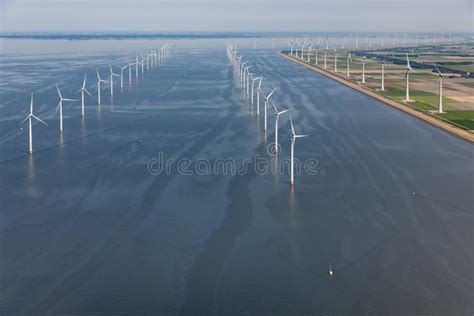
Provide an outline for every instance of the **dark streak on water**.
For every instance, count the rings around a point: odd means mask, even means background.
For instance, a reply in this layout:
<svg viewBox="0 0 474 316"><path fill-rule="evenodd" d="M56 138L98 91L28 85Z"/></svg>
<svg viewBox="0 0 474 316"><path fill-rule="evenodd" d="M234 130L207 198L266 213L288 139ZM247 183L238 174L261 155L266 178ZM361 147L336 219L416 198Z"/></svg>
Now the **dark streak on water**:
<svg viewBox="0 0 474 316"><path fill-rule="evenodd" d="M37 303L30 309L30 313L43 314L52 309L61 299L69 294L79 287L85 281L84 275L92 276L96 271L100 270L107 261L126 241L139 226L143 221L154 209L162 193L166 188L168 184L179 172L174 164L171 174L156 178L144 193L142 201L135 211L125 217L101 248L93 255L77 270L73 272L44 299ZM188 158L192 159L206 144L210 142L224 130L232 120L233 116L237 111L237 105L229 106L228 114L217 121L213 127L206 133L199 138L192 146L183 153L182 158Z"/></svg>

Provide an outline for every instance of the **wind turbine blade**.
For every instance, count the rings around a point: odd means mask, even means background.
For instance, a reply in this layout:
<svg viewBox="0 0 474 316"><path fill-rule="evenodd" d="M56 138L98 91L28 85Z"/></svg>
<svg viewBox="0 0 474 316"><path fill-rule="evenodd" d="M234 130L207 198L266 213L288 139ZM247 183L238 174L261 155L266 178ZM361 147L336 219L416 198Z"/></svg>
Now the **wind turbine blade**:
<svg viewBox="0 0 474 316"><path fill-rule="evenodd" d="M280 115L286 112L290 111L290 109L287 109L279 112Z"/></svg>
<svg viewBox="0 0 474 316"><path fill-rule="evenodd" d="M57 84L56 85L57 91L61 99L62 99L62 97L61 93Z"/></svg>
<svg viewBox="0 0 474 316"><path fill-rule="evenodd" d="M34 102L33 97L33 93L31 93L30 109L30 114L34 113L33 112L33 100Z"/></svg>
<svg viewBox="0 0 474 316"><path fill-rule="evenodd" d="M435 67L435 68L439 75L440 76L442 77L443 75L438 68L436 64Z"/></svg>
<svg viewBox="0 0 474 316"><path fill-rule="evenodd" d="M55 111L55 113L56 115L58 111L62 103L62 102L61 100L58 104L58 105Z"/></svg>
<svg viewBox="0 0 474 316"><path fill-rule="evenodd" d="M294 128L291 115L290 113L290 119L291 131L293 137L295 134Z"/></svg>
<svg viewBox="0 0 474 316"><path fill-rule="evenodd" d="M93 97L91 93L86 89L84 87L84 92L85 92L91 97Z"/></svg>
<svg viewBox="0 0 474 316"><path fill-rule="evenodd" d="M84 77L82 88L84 89L86 84L86 81L87 73Z"/></svg>
<svg viewBox="0 0 474 316"><path fill-rule="evenodd" d="M77 101L79 100L73 99L63 99L63 101Z"/></svg>
<svg viewBox="0 0 474 316"><path fill-rule="evenodd" d="M306 137L309 135L294 135L295 138L301 138Z"/></svg>
<svg viewBox="0 0 474 316"><path fill-rule="evenodd" d="M272 106L274 110L277 115L279 114L278 110L274 102L272 100L271 104L272 102Z"/></svg>
<svg viewBox="0 0 474 316"><path fill-rule="evenodd" d="M30 114L17 126L22 126L31 116L32 118L32 114Z"/></svg>
<svg viewBox="0 0 474 316"><path fill-rule="evenodd" d="M274 88L267 97L268 100L276 90L278 88Z"/></svg>
<svg viewBox="0 0 474 316"><path fill-rule="evenodd" d="M34 118L45 125L48 126L48 124L34 115L31 116Z"/></svg>

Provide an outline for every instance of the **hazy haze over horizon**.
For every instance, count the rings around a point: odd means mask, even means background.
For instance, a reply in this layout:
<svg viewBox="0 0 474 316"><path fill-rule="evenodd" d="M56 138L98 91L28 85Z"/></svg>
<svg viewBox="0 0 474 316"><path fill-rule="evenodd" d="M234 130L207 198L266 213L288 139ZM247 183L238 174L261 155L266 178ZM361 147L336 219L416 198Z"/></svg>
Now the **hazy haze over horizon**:
<svg viewBox="0 0 474 316"><path fill-rule="evenodd" d="M257 32L276 31L332 31L336 32L353 31L373 31L388 32L392 31L443 32L473 32L473 0L361 0L356 2L348 0L273 1L267 0L205 0L201 1L185 0L163 1L141 0L132 1L118 0L103 0L99 2L91 0L0 0L0 30L5 32L26 31L212 31L253 31Z"/></svg>

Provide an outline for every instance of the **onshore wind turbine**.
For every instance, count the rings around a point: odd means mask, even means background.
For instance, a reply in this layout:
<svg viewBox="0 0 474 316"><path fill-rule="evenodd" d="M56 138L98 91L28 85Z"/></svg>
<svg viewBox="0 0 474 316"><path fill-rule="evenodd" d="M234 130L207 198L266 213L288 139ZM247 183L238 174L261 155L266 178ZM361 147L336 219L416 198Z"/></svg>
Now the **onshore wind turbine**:
<svg viewBox="0 0 474 316"><path fill-rule="evenodd" d="M294 147L296 140L296 138L301 138L309 136L307 135L297 135L295 132L292 120L291 114L290 114L291 134L291 165L290 170L291 168L290 175L290 187L294 187Z"/></svg>
<svg viewBox="0 0 474 316"><path fill-rule="evenodd" d="M275 145L274 149L275 155L278 155L278 128L280 115L285 113L289 111L291 109L282 110L284 111L279 111L273 101L272 100L272 105L275 112Z"/></svg>
<svg viewBox="0 0 474 316"><path fill-rule="evenodd" d="M385 71L385 61L382 62L381 80L381 91L385 91L385 85L384 81Z"/></svg>
<svg viewBox="0 0 474 316"><path fill-rule="evenodd" d="M324 69L327 69L327 49L325 49L324 52Z"/></svg>
<svg viewBox="0 0 474 316"><path fill-rule="evenodd" d="M265 95L264 110L264 132L268 131L267 130L267 114L268 102L270 98L276 90L276 88L274 88L266 97Z"/></svg>
<svg viewBox="0 0 474 316"><path fill-rule="evenodd" d="M404 102L412 102L414 101L410 99L409 92L409 76L410 72L414 72L410 65L408 54L406 54L407 61L406 70L406 96Z"/></svg>
<svg viewBox="0 0 474 316"><path fill-rule="evenodd" d="M348 79L350 76L350 64L352 61L351 53L349 52L348 51L347 58L347 71L346 75Z"/></svg>
<svg viewBox="0 0 474 316"><path fill-rule="evenodd" d="M59 109L60 117L60 132L62 133L64 129L63 128L63 101L76 101L78 100L72 99L63 98L61 93L57 84L56 85L57 91L60 98L57 109L55 110L58 111Z"/></svg>
<svg viewBox="0 0 474 316"><path fill-rule="evenodd" d="M365 83L366 82L365 78L366 80L365 75L365 62L366 58L364 55L362 58L362 83Z"/></svg>
<svg viewBox="0 0 474 316"><path fill-rule="evenodd" d="M33 93L31 93L30 109L30 113L29 114L20 124L21 127L26 121L29 121L29 148L28 153L31 155L33 152L33 144L32 125L32 120L33 118L45 125L49 125L43 121L33 114Z"/></svg>
<svg viewBox="0 0 474 316"><path fill-rule="evenodd" d="M85 94L83 93L87 93L90 97L93 97L91 93L85 88L87 75L85 75L84 78L82 87L78 90L77 89L76 93L81 92L81 116L84 117L85 113Z"/></svg>
<svg viewBox="0 0 474 316"><path fill-rule="evenodd" d="M436 70L438 74L439 88L439 98L438 109L438 113L444 113L443 110L443 105L442 101L443 95L443 75L440 71L436 65L435 66Z"/></svg>
<svg viewBox="0 0 474 316"><path fill-rule="evenodd" d="M336 48L334 48L334 72L337 73L337 63L338 59L337 52Z"/></svg>

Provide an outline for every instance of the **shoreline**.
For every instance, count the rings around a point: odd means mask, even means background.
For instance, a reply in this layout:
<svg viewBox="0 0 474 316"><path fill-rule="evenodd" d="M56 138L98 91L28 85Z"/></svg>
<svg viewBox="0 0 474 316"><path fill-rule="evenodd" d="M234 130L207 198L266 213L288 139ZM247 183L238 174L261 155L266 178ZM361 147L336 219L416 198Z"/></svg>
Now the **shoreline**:
<svg viewBox="0 0 474 316"><path fill-rule="evenodd" d="M372 91L358 84L346 80L340 76L325 70L317 66L309 64L300 60L295 57L284 54L281 52L277 52L280 56L297 63L319 73L328 78L336 81L379 101L408 114L448 133L472 144L474 144L474 134L448 123L438 119L425 113L387 98Z"/></svg>

